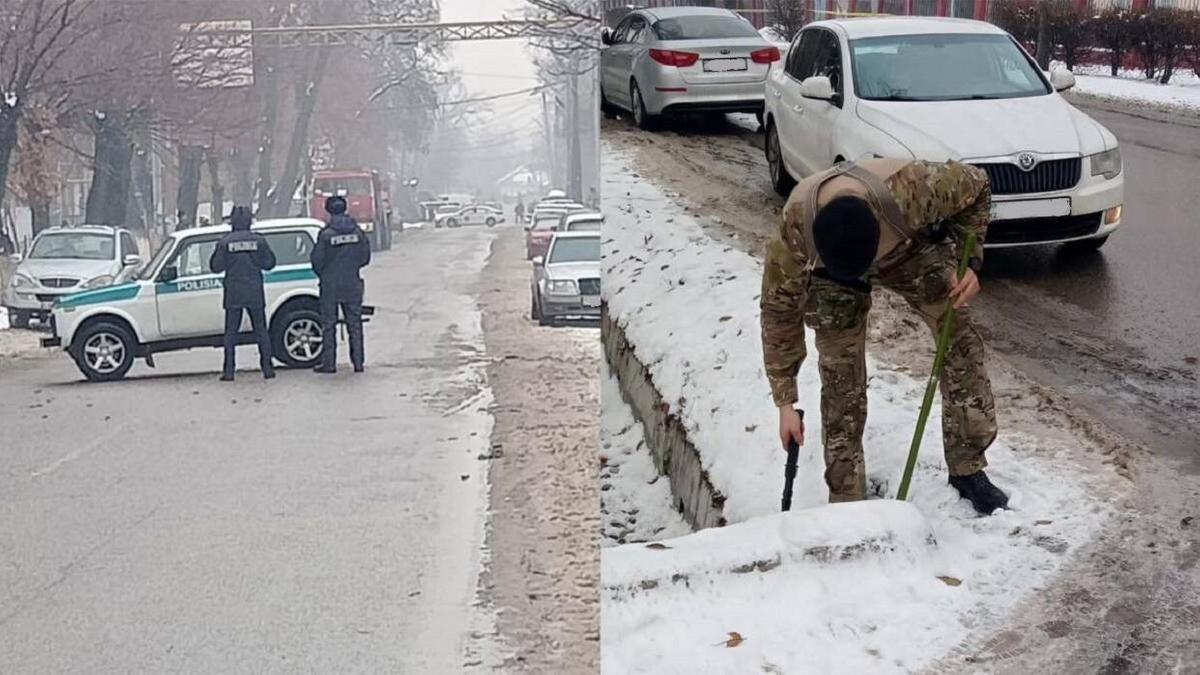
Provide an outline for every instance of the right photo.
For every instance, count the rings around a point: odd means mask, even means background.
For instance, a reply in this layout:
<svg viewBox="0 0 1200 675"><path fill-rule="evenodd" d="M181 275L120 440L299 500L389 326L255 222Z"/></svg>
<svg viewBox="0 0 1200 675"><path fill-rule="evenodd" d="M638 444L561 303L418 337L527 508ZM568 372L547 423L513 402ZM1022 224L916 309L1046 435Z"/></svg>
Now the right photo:
<svg viewBox="0 0 1200 675"><path fill-rule="evenodd" d="M600 58L602 255L600 499L601 515L601 670L605 673L1131 673L1200 671L1200 385L1200 286L1192 262L1200 252L1200 1L1088 0L651 0L604 0Z"/></svg>

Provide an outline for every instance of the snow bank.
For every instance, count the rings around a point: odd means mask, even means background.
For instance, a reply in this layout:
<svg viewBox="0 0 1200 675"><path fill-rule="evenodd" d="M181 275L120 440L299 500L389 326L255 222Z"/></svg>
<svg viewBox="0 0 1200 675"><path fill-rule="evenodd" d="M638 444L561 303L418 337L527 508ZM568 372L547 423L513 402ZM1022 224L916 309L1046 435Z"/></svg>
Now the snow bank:
<svg viewBox="0 0 1200 675"><path fill-rule="evenodd" d="M1182 109L1189 112L1200 113L1200 77L1190 70L1177 70L1173 76L1170 84L1164 85L1146 79L1140 70L1122 70L1117 77L1111 77L1109 68L1100 66L1076 66L1076 85L1075 90L1083 94L1104 98Z"/></svg>
<svg viewBox="0 0 1200 675"><path fill-rule="evenodd" d="M631 542L643 542L680 536L691 532L691 528L674 507L668 479L659 475L645 446L644 429L622 397L616 377L611 373L606 360L601 360L601 465L600 474L603 539L600 545L609 546Z"/></svg>
<svg viewBox="0 0 1200 675"><path fill-rule="evenodd" d="M1090 478L1068 463L1069 448L1003 432L989 452L989 475L1010 493L1010 510L982 519L947 484L940 434L940 411L935 407L914 477L910 500L938 541L937 555L903 562L871 556L850 563L786 565L762 575L718 575L720 580L663 588L653 594L605 598L602 637L606 672L746 672L774 666L789 672L873 672L912 669L939 657L973 631L995 627L1024 595L1044 583L1070 551L1090 539L1107 514L1107 506L1088 490ZM788 542L754 519L778 513L784 457L777 444L777 418L761 362L758 302L762 263L711 238L664 193L635 174L630 158L610 146L603 153L607 218L604 245L605 298L611 317L621 326L671 410L688 431L714 486L726 496L724 515L733 526L696 535L714 561L783 553ZM883 496L895 495L925 383L868 358L870 414L864 441L870 487ZM807 411L807 445L802 449L792 508L830 510L824 481L816 349L810 332L809 357L799 377L800 403ZM603 584L645 576L648 552L626 553L628 546L604 550ZM814 521L789 521L791 528L812 527L810 543L835 534L845 523L820 516ZM712 647L729 631L742 631L748 640L738 648ZM962 579L962 586L949 587L936 578L941 574Z"/></svg>

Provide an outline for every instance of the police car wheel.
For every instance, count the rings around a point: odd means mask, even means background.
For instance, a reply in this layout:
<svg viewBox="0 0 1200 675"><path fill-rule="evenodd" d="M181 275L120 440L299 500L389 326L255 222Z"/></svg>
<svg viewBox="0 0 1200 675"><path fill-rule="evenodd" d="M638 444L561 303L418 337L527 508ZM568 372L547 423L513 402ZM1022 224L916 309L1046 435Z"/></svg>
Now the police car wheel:
<svg viewBox="0 0 1200 675"><path fill-rule="evenodd" d="M495 226L496 222L497 221L493 218L489 217L485 222L486 226L491 227Z"/></svg>
<svg viewBox="0 0 1200 675"><path fill-rule="evenodd" d="M453 228L458 227L458 221L455 219L450 218L452 219L447 219L446 224L447 227L449 227Z"/></svg>
<svg viewBox="0 0 1200 675"><path fill-rule="evenodd" d="M136 341L126 328L116 323L101 321L86 326L76 338L73 355L79 368L89 381L111 381L123 378L131 367L135 358Z"/></svg>
<svg viewBox="0 0 1200 675"><path fill-rule="evenodd" d="M306 306L288 310L277 323L272 333L273 351L276 358L289 367L298 368L309 368L318 364L321 354L323 337L319 310Z"/></svg>

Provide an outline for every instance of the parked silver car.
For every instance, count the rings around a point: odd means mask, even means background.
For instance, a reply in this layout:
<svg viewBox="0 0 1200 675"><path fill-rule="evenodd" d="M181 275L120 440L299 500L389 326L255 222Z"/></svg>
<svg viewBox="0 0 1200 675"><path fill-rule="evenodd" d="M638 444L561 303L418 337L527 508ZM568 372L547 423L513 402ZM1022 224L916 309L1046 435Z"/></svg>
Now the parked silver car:
<svg viewBox="0 0 1200 675"><path fill-rule="evenodd" d="M631 111L638 127L650 128L658 115L687 110L763 113L766 79L771 66L782 57L778 48L768 43L747 20L730 10L704 7L664 7L636 10L624 17L615 28L601 33L604 46L601 52L601 89L602 105Z"/></svg>
<svg viewBox="0 0 1200 675"><path fill-rule="evenodd" d="M542 325L551 325L558 320L567 318L598 319L600 315L600 266L601 252L599 232L558 232L553 235L545 257L538 256L533 259L533 276L531 290L531 316Z"/></svg>
<svg viewBox="0 0 1200 675"><path fill-rule="evenodd" d="M3 289L2 304L8 311L11 325L20 328L26 328L32 319L46 320L56 301L64 295L111 285L122 272L141 263L136 241L129 231L112 226L86 226L51 228L40 233L34 238L27 255L21 259L7 288Z"/></svg>

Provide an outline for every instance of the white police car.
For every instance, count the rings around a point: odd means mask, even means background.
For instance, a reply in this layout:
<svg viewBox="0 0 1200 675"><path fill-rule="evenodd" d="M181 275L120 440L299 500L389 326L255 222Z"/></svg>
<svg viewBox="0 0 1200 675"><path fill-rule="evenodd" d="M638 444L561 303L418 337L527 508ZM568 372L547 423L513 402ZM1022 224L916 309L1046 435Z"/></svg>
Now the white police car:
<svg viewBox="0 0 1200 675"><path fill-rule="evenodd" d="M156 353L222 345L224 320L222 305L223 275L210 272L209 260L217 241L230 230L227 225L182 230L171 235L154 257L124 281L115 285L65 296L53 308L51 323L54 336L41 340L44 347L60 347L69 353L89 381L119 380L128 372L135 358L144 358L151 367ZM277 267L264 274L267 315L275 358L288 366L303 368L316 366L321 352L322 337L318 304L318 283L309 258L323 223L308 217L259 221L252 228L264 236L277 257ZM241 343L253 343L247 318L243 321Z"/></svg>

